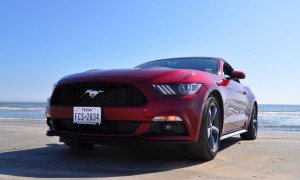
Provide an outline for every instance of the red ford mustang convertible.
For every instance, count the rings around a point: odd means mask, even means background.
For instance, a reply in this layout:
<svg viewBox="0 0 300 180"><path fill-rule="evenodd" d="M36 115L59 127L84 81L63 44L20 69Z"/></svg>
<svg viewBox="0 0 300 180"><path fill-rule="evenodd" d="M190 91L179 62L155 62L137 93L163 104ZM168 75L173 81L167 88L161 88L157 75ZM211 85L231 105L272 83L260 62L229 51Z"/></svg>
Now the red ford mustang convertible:
<svg viewBox="0 0 300 180"><path fill-rule="evenodd" d="M177 144L185 147L187 154L195 159L210 160L216 156L221 140L231 136L240 134L242 139L253 140L257 137L257 103L255 97L250 89L240 83L240 79L245 79L245 74L239 71L235 71L227 62L220 58L200 57L184 57L158 60L145 63L131 69L103 70L93 70L64 77L57 83L47 104L46 113L48 127L47 136L60 136L60 141L72 148L78 148L87 149L91 148L96 144L109 144L114 145L151 143L156 144Z"/></svg>

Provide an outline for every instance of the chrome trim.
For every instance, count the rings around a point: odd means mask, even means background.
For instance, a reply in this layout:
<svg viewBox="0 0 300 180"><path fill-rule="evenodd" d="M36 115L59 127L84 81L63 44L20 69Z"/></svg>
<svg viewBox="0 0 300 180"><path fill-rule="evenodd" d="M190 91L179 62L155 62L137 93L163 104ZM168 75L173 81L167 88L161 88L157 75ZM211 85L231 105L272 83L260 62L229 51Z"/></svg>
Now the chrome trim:
<svg viewBox="0 0 300 180"><path fill-rule="evenodd" d="M247 130L240 130L229 134L227 134L221 137L221 140L225 139L232 136L241 134L247 132Z"/></svg>
<svg viewBox="0 0 300 180"><path fill-rule="evenodd" d="M104 92L105 91L99 90L87 89L85 93L85 94L89 94L90 98L94 98L95 97L100 93Z"/></svg>

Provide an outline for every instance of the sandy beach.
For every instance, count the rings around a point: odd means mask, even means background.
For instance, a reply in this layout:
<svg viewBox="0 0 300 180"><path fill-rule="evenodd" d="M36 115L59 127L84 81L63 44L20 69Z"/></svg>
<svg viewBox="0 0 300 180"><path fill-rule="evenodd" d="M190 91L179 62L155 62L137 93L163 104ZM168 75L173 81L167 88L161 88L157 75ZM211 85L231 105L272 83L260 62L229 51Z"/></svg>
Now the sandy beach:
<svg viewBox="0 0 300 180"><path fill-rule="evenodd" d="M44 122L38 121L0 121L0 179L22 179L45 178L97 178L130 179L198 179L202 178L215 179L297 179L300 175L300 133L293 133L265 131L260 131L258 139L254 141L241 141L239 137L234 137L221 141L220 152L214 160L207 162L199 162L188 159L179 148L162 149L150 148L135 149L127 148L104 146L97 145L93 150L87 151L80 150L72 151L58 141L58 137L45 137L46 126Z"/></svg>

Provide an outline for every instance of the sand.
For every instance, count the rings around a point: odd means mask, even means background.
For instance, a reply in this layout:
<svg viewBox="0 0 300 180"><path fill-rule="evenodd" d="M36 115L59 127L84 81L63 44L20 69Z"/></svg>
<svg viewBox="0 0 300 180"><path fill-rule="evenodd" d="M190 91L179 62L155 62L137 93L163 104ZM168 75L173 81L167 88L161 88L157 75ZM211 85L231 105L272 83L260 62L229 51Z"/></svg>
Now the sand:
<svg viewBox="0 0 300 180"><path fill-rule="evenodd" d="M188 159L180 148L173 148L163 149L154 147L152 148L141 148L137 149L105 146L98 145L94 149L89 151L79 150L71 150L59 142L58 137L49 137L45 136L46 124L39 121L0 121L0 179L66 178L91 178L136 179L236 179L300 179L300 133L274 132L260 131L258 139L254 141L243 141L237 136L221 141L220 151L214 160L207 162L199 162Z"/></svg>

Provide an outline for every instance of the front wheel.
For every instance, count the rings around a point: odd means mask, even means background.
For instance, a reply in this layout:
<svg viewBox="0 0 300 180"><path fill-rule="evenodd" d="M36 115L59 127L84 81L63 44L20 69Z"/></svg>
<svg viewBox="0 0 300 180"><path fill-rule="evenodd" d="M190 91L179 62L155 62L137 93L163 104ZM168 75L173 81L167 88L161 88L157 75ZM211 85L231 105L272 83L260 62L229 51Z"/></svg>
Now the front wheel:
<svg viewBox="0 0 300 180"><path fill-rule="evenodd" d="M206 101L202 119L199 136L198 140L196 144L190 145L187 147L188 155L194 159L203 160L213 160L216 155L218 151L220 142L221 124L221 113L218 102L215 97L211 95Z"/></svg>

